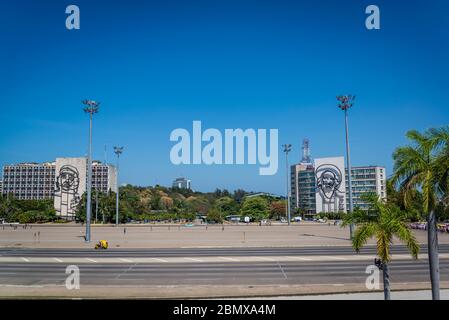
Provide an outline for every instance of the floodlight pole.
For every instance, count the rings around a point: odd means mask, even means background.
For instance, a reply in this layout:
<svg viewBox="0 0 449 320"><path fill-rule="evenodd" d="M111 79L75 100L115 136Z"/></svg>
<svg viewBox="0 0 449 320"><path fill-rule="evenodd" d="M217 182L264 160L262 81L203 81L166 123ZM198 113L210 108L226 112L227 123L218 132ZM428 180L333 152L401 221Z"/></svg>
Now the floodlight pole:
<svg viewBox="0 0 449 320"><path fill-rule="evenodd" d="M117 156L116 173L116 184L117 188L116 197L116 224L115 222L116 228L119 224L119 159L120 155L123 151L123 147L120 147L114 146L114 152Z"/></svg>
<svg viewBox="0 0 449 320"><path fill-rule="evenodd" d="M92 208L91 201L92 177L92 126L93 114L97 113L99 109L99 103L92 100L83 100L82 102L86 107L83 109L85 113L89 113L89 146L87 166L87 193L86 216L86 230L85 241L90 243L91 239L91 212Z"/></svg>
<svg viewBox="0 0 449 320"><path fill-rule="evenodd" d="M345 125L346 147L346 157L348 177L348 186L349 192L348 190L349 202L349 212L353 214L353 208L352 185L352 171L350 157L349 135L348 124L348 109L352 107L354 103L355 96L351 95L344 95L336 97L339 102L338 107L345 112ZM352 222L350 225L350 239L352 240L354 236L354 231L355 227Z"/></svg>
<svg viewBox="0 0 449 320"><path fill-rule="evenodd" d="M289 169L288 158L288 154L291 150L291 144L286 144L281 146L285 149L283 151L286 155L286 187L287 197L286 214L288 221L288 225L290 225L290 219L291 221L290 212L290 201L289 182Z"/></svg>

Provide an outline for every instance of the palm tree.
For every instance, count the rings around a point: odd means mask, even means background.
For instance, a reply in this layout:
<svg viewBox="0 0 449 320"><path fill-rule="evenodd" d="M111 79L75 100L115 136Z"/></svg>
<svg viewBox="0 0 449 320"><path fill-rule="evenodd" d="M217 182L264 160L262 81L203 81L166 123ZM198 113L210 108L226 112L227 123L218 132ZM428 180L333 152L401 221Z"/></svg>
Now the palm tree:
<svg viewBox="0 0 449 320"><path fill-rule="evenodd" d="M409 131L406 135L412 143L412 145L398 148L394 151L393 157L395 162L392 180L403 192L404 198L404 202L406 206L411 203L417 190L422 192L422 212L427 217L428 246L429 264L432 292L432 297L435 301L440 299L439 281L440 277L439 272L438 241L435 209L439 201L443 200L444 189L447 193L448 169L448 160L443 155L445 150L449 154L448 140L449 132L446 128L441 129L431 129L422 134L415 130ZM445 144L444 142L445 137L447 139Z"/></svg>
<svg viewBox="0 0 449 320"><path fill-rule="evenodd" d="M449 126L441 128L435 129L429 129L429 137L433 140L436 147L436 151L437 155L436 160L436 165L440 179L439 188L440 194L442 195L441 199L441 204L445 207L449 206Z"/></svg>
<svg viewBox="0 0 449 320"><path fill-rule="evenodd" d="M377 245L377 255L380 259L380 263L375 263L383 272L384 296L385 300L390 300L390 284L389 263L391 260L391 252L390 248L395 237L406 244L413 258L417 259L419 251L419 245L415 237L407 225L407 214L395 206L379 200L376 194L363 195L364 200L371 204L369 210L361 210L358 208L351 213L344 215L342 226L353 224L357 226L352 242L353 247L358 253L370 238L375 238Z"/></svg>

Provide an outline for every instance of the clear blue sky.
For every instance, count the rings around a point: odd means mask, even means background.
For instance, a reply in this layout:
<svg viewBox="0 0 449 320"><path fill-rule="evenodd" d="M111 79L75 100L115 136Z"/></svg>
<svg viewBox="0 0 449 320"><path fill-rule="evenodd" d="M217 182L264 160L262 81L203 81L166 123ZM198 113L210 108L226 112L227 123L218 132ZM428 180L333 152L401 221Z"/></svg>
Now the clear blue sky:
<svg viewBox="0 0 449 320"><path fill-rule="evenodd" d="M0 4L0 94L1 100L0 165L28 161L47 161L62 156L83 156L87 149L88 118L82 111L81 100L87 98L102 101L101 109L94 121L94 157L103 161L106 144L108 160L112 160L112 145L125 145L121 166L121 181L139 185L170 184L175 177L183 175L192 179L194 189L205 191L219 188L256 190L283 193L285 184L284 158L280 157L280 168L276 176L258 176L258 166L174 166L169 161L169 133L176 128L191 128L193 120L201 120L204 127L225 128L279 128L279 143L292 143L291 163L299 160L301 139L310 138L313 157L345 155L343 114L336 106L336 94L352 93L357 95L356 105L350 112L350 128L353 165L383 164L391 173L393 148L406 143L405 132L413 128L420 130L449 124L449 2L445 0L424 1L338 0L304 1L187 0L145 1L42 1L2 0ZM381 31L368 31L365 27L365 6L376 3L381 9ZM81 9L81 29L73 32L65 29L65 7L76 3Z"/></svg>

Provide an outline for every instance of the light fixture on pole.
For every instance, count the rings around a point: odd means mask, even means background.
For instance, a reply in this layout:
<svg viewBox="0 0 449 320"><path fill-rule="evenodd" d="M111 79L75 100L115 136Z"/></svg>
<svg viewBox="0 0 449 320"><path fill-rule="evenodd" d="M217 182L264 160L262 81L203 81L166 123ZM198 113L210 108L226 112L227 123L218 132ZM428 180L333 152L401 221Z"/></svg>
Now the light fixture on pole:
<svg viewBox="0 0 449 320"><path fill-rule="evenodd" d="M348 110L354 105L355 95L341 95L336 97L339 102L338 107L345 112L345 122L346 144L346 154L347 168L348 182L349 212L351 213L353 212L353 208L352 185L352 173L350 157L349 135L348 128ZM353 239L354 233L354 224L350 223L350 238Z"/></svg>
<svg viewBox="0 0 449 320"><path fill-rule="evenodd" d="M289 171L288 158L288 154L291 150L292 145L290 144L285 144L281 146L285 149L283 151L286 155L286 185L287 199L287 203L286 208L287 214L286 214L288 221L288 225L290 225L290 219L291 221L290 214L290 201L289 182Z"/></svg>
<svg viewBox="0 0 449 320"><path fill-rule="evenodd" d="M116 183L117 187L116 198L116 226L118 226L119 222L119 178L118 180L119 174L119 158L121 154L123 151L123 147L119 147L115 146L112 148L114 149L114 153L117 155L116 174Z"/></svg>
<svg viewBox="0 0 449 320"><path fill-rule="evenodd" d="M89 146L87 166L87 193L86 216L86 230L85 241L90 243L91 239L91 228L90 224L91 216L91 200L92 178L92 124L93 114L98 113L99 109L99 104L101 103L91 100L83 100L82 102L85 106L83 110L89 114Z"/></svg>

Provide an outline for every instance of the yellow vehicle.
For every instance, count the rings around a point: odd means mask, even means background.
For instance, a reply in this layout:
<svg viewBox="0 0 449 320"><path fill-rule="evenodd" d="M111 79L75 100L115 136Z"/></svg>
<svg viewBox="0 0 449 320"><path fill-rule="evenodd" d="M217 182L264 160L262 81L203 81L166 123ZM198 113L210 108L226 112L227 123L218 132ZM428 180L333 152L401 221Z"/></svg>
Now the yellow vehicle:
<svg viewBox="0 0 449 320"><path fill-rule="evenodd" d="M95 249L107 249L108 247L108 242L105 240L101 240L95 245Z"/></svg>

